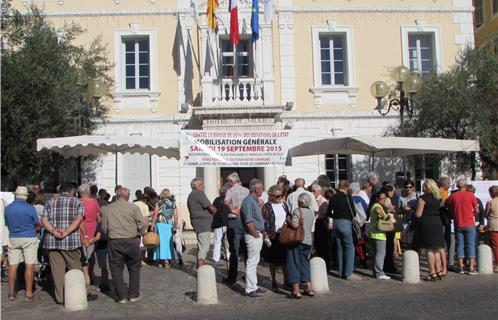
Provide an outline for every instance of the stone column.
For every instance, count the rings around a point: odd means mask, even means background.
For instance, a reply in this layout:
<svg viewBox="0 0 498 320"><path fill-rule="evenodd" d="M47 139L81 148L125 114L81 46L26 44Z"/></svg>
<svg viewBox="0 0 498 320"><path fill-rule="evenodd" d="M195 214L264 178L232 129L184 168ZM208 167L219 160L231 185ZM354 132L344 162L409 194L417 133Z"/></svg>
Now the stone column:
<svg viewBox="0 0 498 320"><path fill-rule="evenodd" d="M76 311L86 309L88 305L87 300L87 294L83 272L80 270L74 269L69 271L65 274L64 293L64 306L65 310L72 311Z"/></svg>
<svg viewBox="0 0 498 320"><path fill-rule="evenodd" d="M491 247L485 244L482 244L478 246L478 259L477 263L478 271L481 274L493 274L493 263L492 252Z"/></svg>
<svg viewBox="0 0 498 320"><path fill-rule="evenodd" d="M408 283L420 283L420 276L419 257L416 251L410 250L406 250L403 255L403 282Z"/></svg>
<svg viewBox="0 0 498 320"><path fill-rule="evenodd" d="M273 167L264 167L264 184L265 190L268 190L268 188L277 183L277 180L275 167L271 166Z"/></svg>
<svg viewBox="0 0 498 320"><path fill-rule="evenodd" d="M313 290L318 293L324 293L329 292L329 287L327 271L326 264L322 258L318 257L313 257L310 262L311 276L311 281Z"/></svg>
<svg viewBox="0 0 498 320"><path fill-rule="evenodd" d="M218 302L216 282L215 270L212 266L206 265L202 265L197 271L197 303L202 304L217 304Z"/></svg>
<svg viewBox="0 0 498 320"><path fill-rule="evenodd" d="M218 188L219 190L218 181L217 168L213 167L204 167L203 170L203 175L205 186L205 193L208 198L211 202L218 196Z"/></svg>

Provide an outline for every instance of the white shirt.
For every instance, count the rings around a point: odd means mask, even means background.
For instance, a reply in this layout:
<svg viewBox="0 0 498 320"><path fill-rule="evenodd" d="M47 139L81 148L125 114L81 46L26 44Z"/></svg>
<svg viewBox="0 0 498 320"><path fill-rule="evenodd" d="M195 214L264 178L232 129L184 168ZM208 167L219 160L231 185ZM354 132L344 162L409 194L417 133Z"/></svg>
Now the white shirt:
<svg viewBox="0 0 498 320"><path fill-rule="evenodd" d="M363 190L361 190L358 192L358 196L360 196L366 203L368 207L370 199L368 196L367 192Z"/></svg>
<svg viewBox="0 0 498 320"><path fill-rule="evenodd" d="M293 192L288 196L287 201L288 206L291 213L297 208L298 208L298 199L299 195L303 193L307 193L310 197L311 201L310 203L310 207L314 212L318 212L319 208L316 200L314 195L310 192L301 187L299 187Z"/></svg>
<svg viewBox="0 0 498 320"><path fill-rule="evenodd" d="M282 203L272 203L272 208L275 215L275 228L277 233L280 232L286 218L286 213Z"/></svg>

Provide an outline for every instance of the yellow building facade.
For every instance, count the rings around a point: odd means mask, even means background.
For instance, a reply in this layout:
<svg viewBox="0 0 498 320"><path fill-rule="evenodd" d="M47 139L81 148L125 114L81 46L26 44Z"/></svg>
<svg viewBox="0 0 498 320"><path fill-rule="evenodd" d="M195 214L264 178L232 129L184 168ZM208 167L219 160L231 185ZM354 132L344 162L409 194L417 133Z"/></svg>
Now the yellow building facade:
<svg viewBox="0 0 498 320"><path fill-rule="evenodd" d="M102 134L154 136L160 134L177 138L182 129L213 130L290 130L292 144L334 136L361 135L383 135L388 128L398 123L399 116L396 112L383 117L375 110L376 100L370 96L369 87L376 80L389 81L390 69L401 64L420 74L448 69L463 46L474 43L473 4L471 0L287 0L259 0L259 40L251 42L251 0L238 0L240 44L234 49L229 40L230 16L228 10L228 0L219 0L217 34L209 30L206 17L207 1L173 0L52 0L40 1L18 0L13 3L20 10L31 4L39 5L56 27L75 22L88 31L77 42L88 43L99 35L108 46L109 57L114 63L114 86L105 102L110 108L108 123L96 132ZM205 178L207 195L213 200L228 173L236 169L245 181L254 177L263 179L267 188L283 173L291 179L303 176L309 184L320 174L326 173L334 182L341 178L359 181L369 172L368 159L358 156L325 155L296 158L291 166L252 168L183 168L176 160L136 155L119 155L116 160L114 156L103 156L87 179L113 191L115 161L118 161L118 181L134 190L150 184L158 191L168 186L183 204L190 190L190 180L197 175ZM392 180L400 164L380 160L376 169L384 178Z"/></svg>
<svg viewBox="0 0 498 320"><path fill-rule="evenodd" d="M487 48L497 54L498 54L498 0L474 0L475 10L475 45L480 48L482 47Z"/></svg>

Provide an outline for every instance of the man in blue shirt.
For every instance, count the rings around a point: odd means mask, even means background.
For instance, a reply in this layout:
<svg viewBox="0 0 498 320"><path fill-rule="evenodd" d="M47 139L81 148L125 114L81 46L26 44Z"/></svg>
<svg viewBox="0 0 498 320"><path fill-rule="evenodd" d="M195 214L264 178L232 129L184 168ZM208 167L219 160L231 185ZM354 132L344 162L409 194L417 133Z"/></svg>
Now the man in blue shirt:
<svg viewBox="0 0 498 320"><path fill-rule="evenodd" d="M17 268L19 264L24 261L25 265L25 301L31 301L33 294L32 290L33 282L34 267L37 262L37 253L39 242L37 236L37 232L41 227L38 216L34 207L26 202L28 195L28 190L26 186L19 186L15 192L15 200L5 208L5 220L9 230L8 261L9 261L8 280L8 290L9 288L8 299L11 301L16 299L15 284L16 284Z"/></svg>
<svg viewBox="0 0 498 320"><path fill-rule="evenodd" d="M257 287L257 268L260 258L260 252L262 248L263 241L262 232L264 229L263 219L260 206L259 205L259 199L264 191L264 187L262 181L255 179L250 184L249 189L250 193L243 201L241 207L241 215L242 221L245 227L245 234L244 238L246 243L247 249L246 274L246 296L251 297L261 297L261 293L266 291Z"/></svg>

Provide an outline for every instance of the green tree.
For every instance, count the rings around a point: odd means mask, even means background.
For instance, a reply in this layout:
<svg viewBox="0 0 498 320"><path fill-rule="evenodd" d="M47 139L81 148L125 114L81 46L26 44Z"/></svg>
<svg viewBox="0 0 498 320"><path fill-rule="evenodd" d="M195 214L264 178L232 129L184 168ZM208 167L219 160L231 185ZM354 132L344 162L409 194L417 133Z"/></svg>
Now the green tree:
<svg viewBox="0 0 498 320"><path fill-rule="evenodd" d="M457 58L455 65L449 71L439 74L433 73L424 78L422 87L416 98L416 115L405 123L407 135L426 137L434 137L464 139L479 139L481 149L479 156L485 178L498 179L498 165L498 57L487 50L475 48L465 48ZM457 170L461 172L469 171L472 161L472 155L462 153L449 155L451 162L455 164Z"/></svg>
<svg viewBox="0 0 498 320"><path fill-rule="evenodd" d="M99 37L86 46L73 44L74 40L84 32L80 26L73 24L57 29L49 23L41 11L35 7L31 7L25 15L11 8L8 2L2 2L1 93L2 114L1 121L1 132L2 136L1 157L2 190L12 190L17 184L35 181L51 180L54 184L57 179L58 169L63 163L63 159L56 154L36 151L36 140L40 138L61 137L89 133L104 121L107 110L105 106L90 99L85 99L86 88L80 84L83 76L86 83L98 79L108 87L112 86L112 80L109 76L109 72L113 66L108 62L106 48Z"/></svg>

